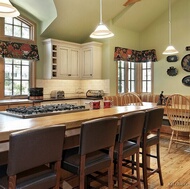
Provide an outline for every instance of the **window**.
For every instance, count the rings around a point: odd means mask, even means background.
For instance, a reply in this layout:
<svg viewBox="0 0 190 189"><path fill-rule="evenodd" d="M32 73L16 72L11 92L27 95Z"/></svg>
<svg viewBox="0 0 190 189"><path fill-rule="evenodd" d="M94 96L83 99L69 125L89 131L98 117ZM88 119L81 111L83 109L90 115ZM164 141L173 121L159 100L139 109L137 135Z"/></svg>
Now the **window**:
<svg viewBox="0 0 190 189"><path fill-rule="evenodd" d="M125 79L126 81L125 75L126 77L125 73L126 67L125 69L126 65L124 61L119 61L118 64L118 90L120 93L124 93L126 90Z"/></svg>
<svg viewBox="0 0 190 189"><path fill-rule="evenodd" d="M128 91L133 92L135 92L135 85L136 81L135 76L136 73L135 64L134 62L128 62Z"/></svg>
<svg viewBox="0 0 190 189"><path fill-rule="evenodd" d="M134 62L118 61L118 93L133 92L141 93L142 92L152 92L152 62L136 63Z"/></svg>
<svg viewBox="0 0 190 189"><path fill-rule="evenodd" d="M28 23L22 19L17 18L5 17L5 21L4 34L8 36L19 37L17 38L31 39L31 28L32 26Z"/></svg>
<svg viewBox="0 0 190 189"><path fill-rule="evenodd" d="M24 96L28 95L28 89L31 87L35 86L35 63L32 62L28 60L14 59L9 58L5 58L1 60L0 61L4 60L3 61L4 67L0 67L0 71L5 74L0 76L2 81L4 81L4 85L0 85L0 98L9 98L12 96L20 96L20 95ZM1 27L4 28L4 34L3 38L7 41L23 43L35 43L34 38L35 24L26 19L19 16L15 18L5 17Z"/></svg>
<svg viewBox="0 0 190 189"><path fill-rule="evenodd" d="M152 90L151 91L152 85L152 73L151 66L151 62L146 62L148 63L142 63L142 91L140 92L151 92Z"/></svg>
<svg viewBox="0 0 190 189"><path fill-rule="evenodd" d="M4 92L4 96L21 95L28 95L28 91L30 80L30 62L26 60L7 59L6 57L5 62L5 77L4 84L5 88Z"/></svg>

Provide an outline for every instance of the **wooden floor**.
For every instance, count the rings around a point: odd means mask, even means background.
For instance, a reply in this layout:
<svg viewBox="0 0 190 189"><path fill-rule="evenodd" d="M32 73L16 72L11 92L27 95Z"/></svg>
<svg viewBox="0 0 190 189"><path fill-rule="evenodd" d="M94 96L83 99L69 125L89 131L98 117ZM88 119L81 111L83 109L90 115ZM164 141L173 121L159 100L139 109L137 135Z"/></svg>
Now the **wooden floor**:
<svg viewBox="0 0 190 189"><path fill-rule="evenodd" d="M160 186L158 174L156 174L152 175L149 179L149 189L190 189L190 152L185 152L184 150L190 147L190 146L178 144L177 149L175 144L173 144L171 150L169 154L168 153L169 136L165 135L163 136L162 134L160 143L161 147L161 159L162 173L164 182L164 186ZM156 161L151 161L151 166L152 166L156 165ZM155 150L154 148L150 149L154 152ZM102 187L101 189L108 188L106 187ZM126 189L125 185L123 188ZM142 189L144 188L142 184Z"/></svg>
<svg viewBox="0 0 190 189"><path fill-rule="evenodd" d="M184 151L186 149L190 147L190 146L178 144L177 149L175 144L173 144L170 153L168 153L168 151L169 137L165 135L166 136L161 136L160 144L161 148L161 159L162 173L164 182L164 186L160 186L159 179L158 175L156 174L152 175L149 179L149 189L171 189L169 188L176 189L190 189L190 151L189 153ZM151 162L151 166L155 164L155 162Z"/></svg>

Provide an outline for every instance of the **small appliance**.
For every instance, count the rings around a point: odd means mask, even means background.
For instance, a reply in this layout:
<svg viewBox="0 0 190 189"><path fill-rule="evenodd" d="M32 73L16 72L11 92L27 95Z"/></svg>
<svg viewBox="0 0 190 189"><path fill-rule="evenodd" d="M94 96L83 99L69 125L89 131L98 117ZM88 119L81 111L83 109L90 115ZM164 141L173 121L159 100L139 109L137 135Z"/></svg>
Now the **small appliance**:
<svg viewBox="0 0 190 189"><path fill-rule="evenodd" d="M102 98L104 95L104 91L102 90L88 90L86 93L86 97L97 97Z"/></svg>
<svg viewBox="0 0 190 189"><path fill-rule="evenodd" d="M33 100L42 100L43 98L43 88L29 88L29 94L28 99Z"/></svg>
<svg viewBox="0 0 190 189"><path fill-rule="evenodd" d="M51 91L50 97L52 98L61 99L65 97L65 95L63 90L55 90Z"/></svg>

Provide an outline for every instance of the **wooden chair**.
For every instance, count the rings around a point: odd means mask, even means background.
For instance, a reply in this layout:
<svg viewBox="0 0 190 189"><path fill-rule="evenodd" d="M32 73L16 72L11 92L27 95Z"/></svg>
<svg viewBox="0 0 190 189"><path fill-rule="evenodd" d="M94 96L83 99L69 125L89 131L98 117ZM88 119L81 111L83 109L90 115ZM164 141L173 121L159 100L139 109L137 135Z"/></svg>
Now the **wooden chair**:
<svg viewBox="0 0 190 189"><path fill-rule="evenodd" d="M3 178L0 179L0 187L4 188L15 189L17 188L22 189L46 189L50 188L59 189L60 177L60 165L62 156L63 146L65 131L65 126L53 126L49 127L46 127L21 131L10 134L10 141L8 157L7 174L5 173Z"/></svg>
<svg viewBox="0 0 190 189"><path fill-rule="evenodd" d="M160 129L162 125L164 110L163 108L154 108L146 111L145 119L145 123L143 128L142 137L141 141L140 146L142 150L142 164L140 164L140 168L141 166L143 170L143 179L140 181L143 181L145 189L148 189L148 178L155 173L157 173L159 174L160 184L163 185L163 181L161 169L160 156ZM147 158L147 157L151 159L156 159L157 165L157 167L151 168L152 167L148 167ZM150 149L152 146L156 146L156 154L152 154Z"/></svg>
<svg viewBox="0 0 190 189"><path fill-rule="evenodd" d="M190 144L190 100L186 97L182 95L178 94L173 94L168 97L166 104L166 112L171 126L172 132L169 144L168 152L170 152L171 146L173 142L178 143L187 143L188 141L186 141L181 138L179 138L179 133L188 133L189 137L189 142ZM174 139L174 135L175 133L176 137Z"/></svg>
<svg viewBox="0 0 190 189"><path fill-rule="evenodd" d="M85 184L86 176L95 172L104 169L108 170L108 188L113 189L113 151L115 142L115 138L117 131L118 117L107 117L105 118L101 118L89 121L82 123L80 137L80 146L75 148L63 151L62 165L60 166L64 169L74 174L79 175L79 189L85 189ZM109 153L106 153L100 150L105 148L109 148Z"/></svg>
<svg viewBox="0 0 190 189"><path fill-rule="evenodd" d="M123 103L122 101L122 104L127 105L138 105L142 106L143 104L141 100L137 94L135 93L126 93L121 95Z"/></svg>
<svg viewBox="0 0 190 189"><path fill-rule="evenodd" d="M118 187L119 189L123 189L123 182L125 182L130 185L129 186L128 188L132 188L136 187L141 188L140 178L139 161L139 152L141 136L145 118L145 112L143 111L139 111L141 112L137 112L124 115L121 118L120 130L117 141L116 140L114 151L114 161L117 166L116 173L116 178L118 181ZM136 177L132 174L125 173L123 171L123 167L126 167L132 169L132 173L135 169L136 171ZM136 162L134 167L134 162L130 162L132 161L128 159L133 156L136 155ZM135 141L131 141L131 139L136 139Z"/></svg>

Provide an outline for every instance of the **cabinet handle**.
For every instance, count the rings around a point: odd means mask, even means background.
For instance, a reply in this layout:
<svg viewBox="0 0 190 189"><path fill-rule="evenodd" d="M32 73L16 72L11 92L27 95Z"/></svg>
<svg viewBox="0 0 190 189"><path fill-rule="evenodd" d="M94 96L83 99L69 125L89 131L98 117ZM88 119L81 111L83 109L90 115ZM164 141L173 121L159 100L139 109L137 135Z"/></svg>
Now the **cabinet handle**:
<svg viewBox="0 0 190 189"><path fill-rule="evenodd" d="M92 74L89 75L92 76Z"/></svg>
<svg viewBox="0 0 190 189"><path fill-rule="evenodd" d="M71 76L71 74L68 74L68 76Z"/></svg>

